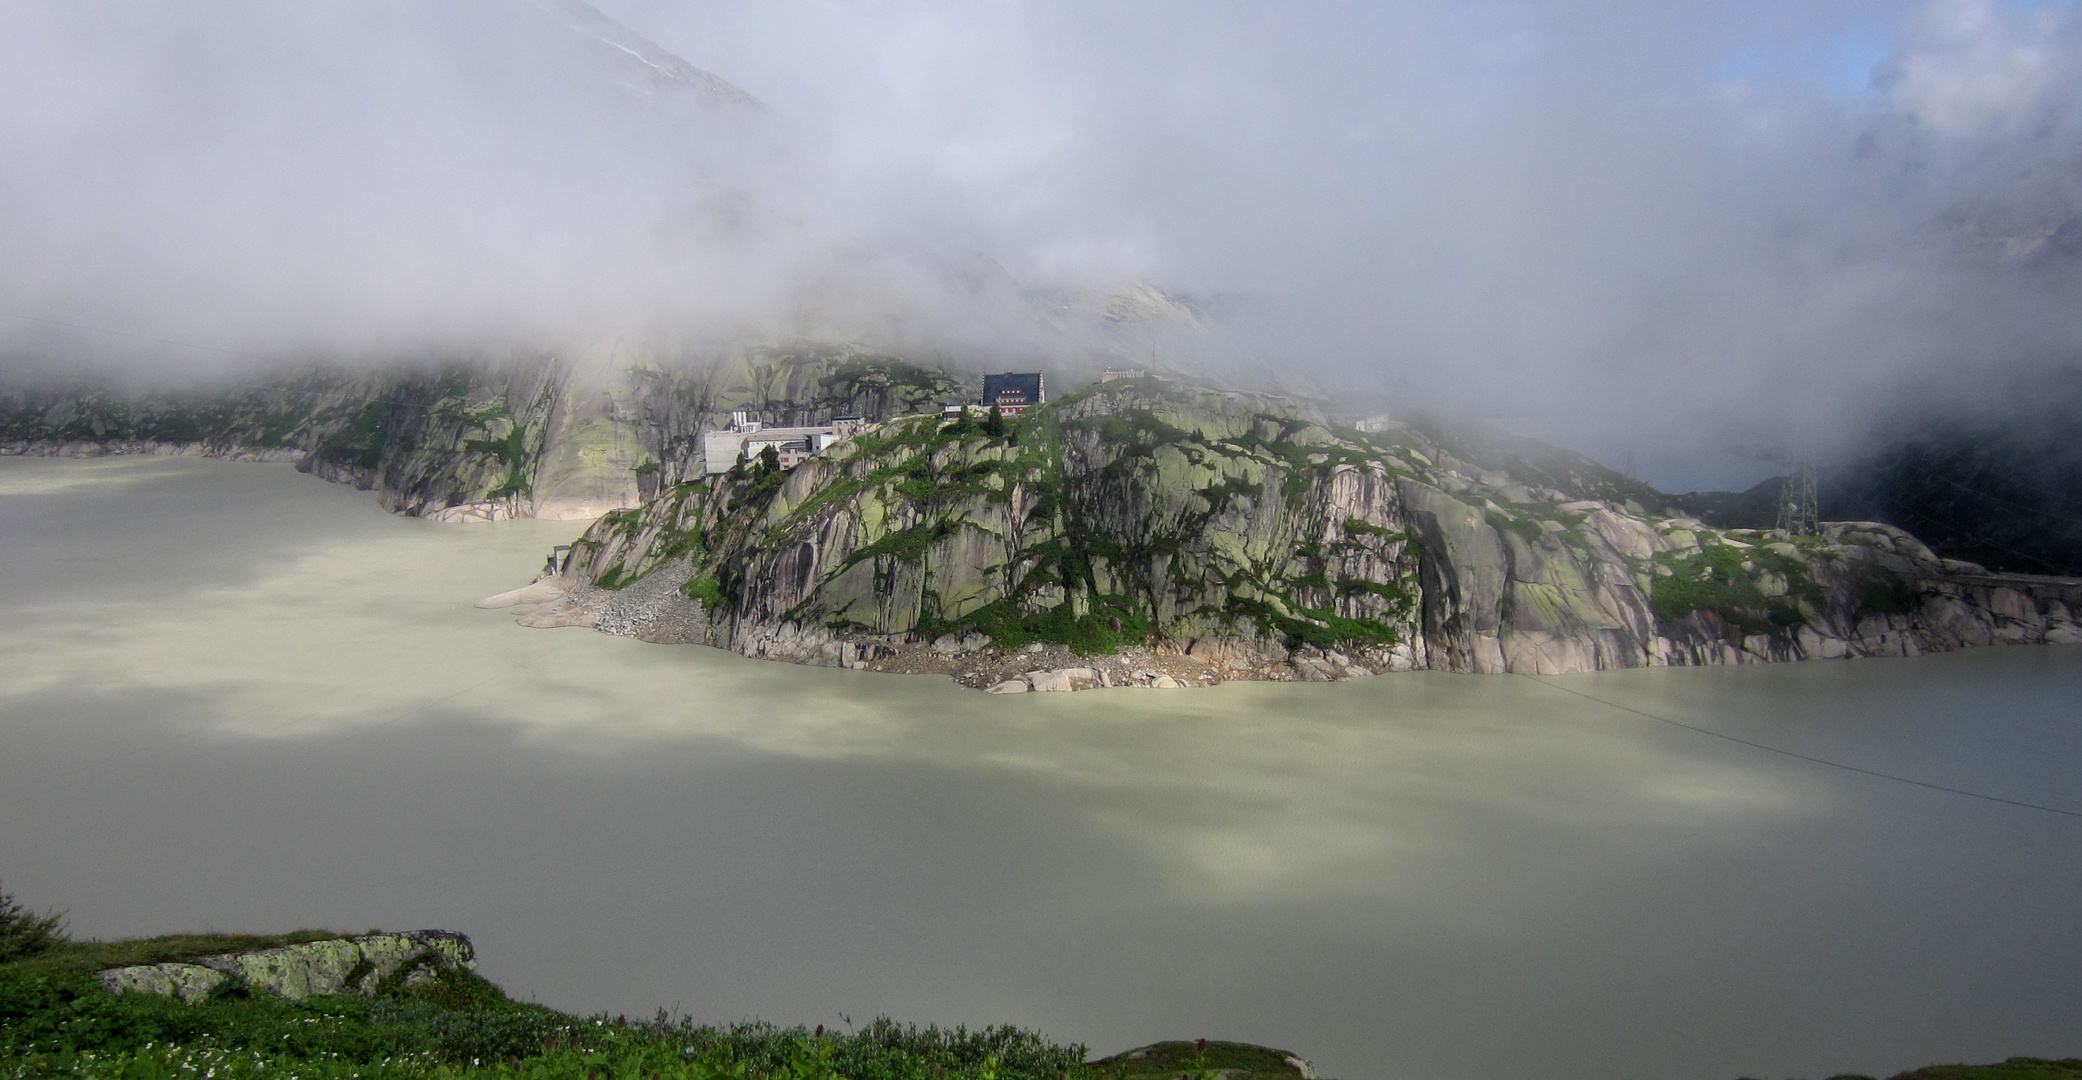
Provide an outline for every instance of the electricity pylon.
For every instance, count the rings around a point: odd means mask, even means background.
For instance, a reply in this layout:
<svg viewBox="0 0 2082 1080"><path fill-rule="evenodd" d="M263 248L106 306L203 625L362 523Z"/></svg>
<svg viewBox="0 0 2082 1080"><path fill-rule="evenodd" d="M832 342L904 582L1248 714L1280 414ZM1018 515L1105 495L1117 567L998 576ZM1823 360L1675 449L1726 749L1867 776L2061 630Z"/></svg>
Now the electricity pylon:
<svg viewBox="0 0 2082 1080"><path fill-rule="evenodd" d="M1788 457L1788 473L1782 482L1777 527L1790 535L1813 535L1819 532L1819 517L1816 471L1813 455L1795 450Z"/></svg>

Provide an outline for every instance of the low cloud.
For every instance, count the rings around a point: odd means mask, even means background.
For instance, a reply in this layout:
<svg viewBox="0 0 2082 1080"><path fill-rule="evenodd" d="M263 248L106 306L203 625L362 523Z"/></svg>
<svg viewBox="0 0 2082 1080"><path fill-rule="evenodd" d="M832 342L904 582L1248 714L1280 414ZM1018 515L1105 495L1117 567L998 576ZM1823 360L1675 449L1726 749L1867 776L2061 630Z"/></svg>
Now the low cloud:
<svg viewBox="0 0 2082 1080"><path fill-rule="evenodd" d="M978 361L1092 345L1059 315L1095 316L1109 292L1146 280L1200 305L1190 334L1141 323L1108 344L1313 386L1342 399L1423 402L1488 415L1564 416L1737 442L1811 438L1902 402L1980 395L2074 363L2081 228L2075 93L2082 80L2082 17L2069 5L1947 0L1919 3L1408 2L1353 6L843 3L795 0L748 6L601 0L626 39L562 0L278 4L0 0L0 306L6 311L263 355L389 356L431 348L563 347L611 334L662 342L810 330L934 345ZM3 329L16 352L109 354L77 332L17 319ZM729 82L695 85L642 50L646 39ZM192 351L122 346L168 370L205 362Z"/></svg>

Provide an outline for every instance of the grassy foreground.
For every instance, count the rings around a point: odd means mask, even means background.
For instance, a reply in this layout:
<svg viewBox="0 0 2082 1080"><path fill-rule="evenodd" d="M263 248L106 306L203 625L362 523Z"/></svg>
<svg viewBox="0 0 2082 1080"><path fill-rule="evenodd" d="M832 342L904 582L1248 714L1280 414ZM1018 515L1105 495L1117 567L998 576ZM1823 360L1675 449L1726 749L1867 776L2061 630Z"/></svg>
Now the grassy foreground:
<svg viewBox="0 0 2082 1080"><path fill-rule="evenodd" d="M198 1004L147 994L111 995L95 976L108 967L177 961L344 936L319 930L273 935L177 935L118 942L71 942L55 916L31 917L0 892L0 1080L85 1077L94 1080L348 1080L1013 1080L1299 1080L1286 1052L1237 1042L1165 1042L1089 1063L1084 1045L1059 1045L1032 1031L1002 1025L975 1030L899 1024L884 1017L847 1032L753 1023L717 1027L659 1014L649 1019L573 1015L508 998L498 987L469 971L449 967L424 986L393 985L374 996L315 997L296 1002L229 979ZM1893 1080L2082 1080L2082 1061L2015 1058L1999 1064L1935 1066L1897 1075ZM1831 1080L1872 1080L1847 1074Z"/></svg>
<svg viewBox="0 0 2082 1080"><path fill-rule="evenodd" d="M247 1078L575 1078L857 1080L1057 1080L1090 1075L1083 1046L1056 1045L1034 1033L1006 1026L976 1030L907 1026L882 1018L848 1033L755 1023L720 1028L659 1016L646 1020L576 1016L507 998L496 986L468 971L448 969L433 983L371 997L316 997L297 1002L228 982L196 1005L148 994L112 995L79 966L47 962L0 964L0 1078L75 1077L114 1080L167 1080L174 1077Z"/></svg>
<svg viewBox="0 0 2082 1080"><path fill-rule="evenodd" d="M1093 1076L1083 1046L1061 1046L1012 1026L973 1030L899 1025L885 1018L845 1033L755 1023L719 1028L659 1015L648 1020L577 1016L512 999L475 973L450 966L422 986L387 980L378 993L292 1000L229 979L198 1003L150 994L111 994L96 977L105 968L180 961L343 937L323 930L270 935L187 934L115 942L71 941L58 915L34 916L0 892L0 1080L68 1077L107 1080L368 1078L374 1080L493 1078L616 1080L1057 1080Z"/></svg>

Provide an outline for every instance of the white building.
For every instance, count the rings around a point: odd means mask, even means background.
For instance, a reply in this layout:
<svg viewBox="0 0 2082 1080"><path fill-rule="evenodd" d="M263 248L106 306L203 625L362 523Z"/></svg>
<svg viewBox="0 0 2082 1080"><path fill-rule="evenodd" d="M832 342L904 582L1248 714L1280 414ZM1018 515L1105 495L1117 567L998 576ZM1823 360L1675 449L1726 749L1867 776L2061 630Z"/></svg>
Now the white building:
<svg viewBox="0 0 2082 1080"><path fill-rule="evenodd" d="M834 443L851 436L866 425L861 417L839 417L821 426L771 427L750 418L749 412L740 411L732 413L732 426L726 430L711 431L703 437L704 472L711 475L727 472L741 461L757 459L768 446L774 447L783 468L789 468L822 452Z"/></svg>

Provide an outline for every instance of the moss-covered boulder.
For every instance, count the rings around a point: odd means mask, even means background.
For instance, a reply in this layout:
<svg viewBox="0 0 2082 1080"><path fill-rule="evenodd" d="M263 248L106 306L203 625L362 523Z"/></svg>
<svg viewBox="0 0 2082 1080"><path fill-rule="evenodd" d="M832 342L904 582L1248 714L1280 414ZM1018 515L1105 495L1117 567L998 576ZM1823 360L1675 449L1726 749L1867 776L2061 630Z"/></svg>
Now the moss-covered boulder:
<svg viewBox="0 0 2082 1080"><path fill-rule="evenodd" d="M115 993L145 992L177 997L186 1001L200 1001L227 980L241 980L246 986L296 1000L312 996L373 993L386 984L430 981L441 969L474 970L476 957L467 936L449 931L424 930L398 933L380 933L298 943L257 950L196 957L188 960L110 968L99 973L103 985Z"/></svg>
<svg viewBox="0 0 2082 1080"><path fill-rule="evenodd" d="M1104 1080L1177 1080L1180 1076L1198 1080L1316 1080L1318 1074L1311 1063L1291 1052L1251 1044L1204 1040L1158 1042L1089 1063L1093 1075Z"/></svg>

